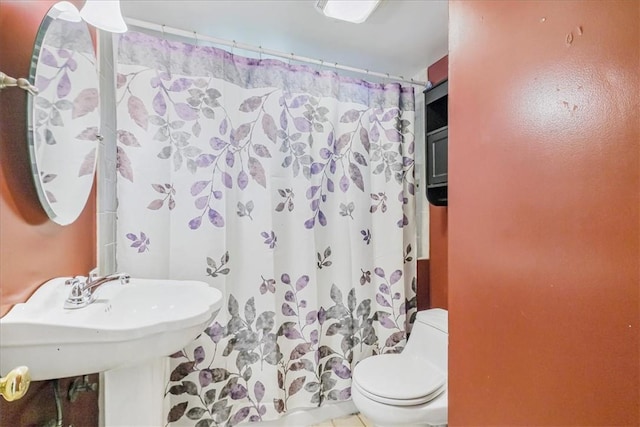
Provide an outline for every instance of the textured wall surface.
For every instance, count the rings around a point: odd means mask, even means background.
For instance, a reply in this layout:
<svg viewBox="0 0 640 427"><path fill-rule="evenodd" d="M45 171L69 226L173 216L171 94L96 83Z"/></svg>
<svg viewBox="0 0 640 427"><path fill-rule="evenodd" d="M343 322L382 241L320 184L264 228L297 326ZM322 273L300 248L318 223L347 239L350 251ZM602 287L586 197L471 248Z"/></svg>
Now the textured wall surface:
<svg viewBox="0 0 640 427"><path fill-rule="evenodd" d="M91 195L83 212L77 221L70 226L62 227L49 220L40 205L31 174L26 137L26 92L16 88L2 90L0 98L0 303L0 316L5 314L13 304L25 301L41 284L54 277L85 274L95 266L95 194ZM0 61L3 72L15 78L28 76L33 47L39 24L54 1L3 1L0 10Z"/></svg>
<svg viewBox="0 0 640 427"><path fill-rule="evenodd" d="M639 305L640 261L640 132L639 83L640 3L636 1L499 1L451 1L450 6L449 101L449 311L450 333L449 418L451 426L580 425L638 425L640 421Z"/></svg>

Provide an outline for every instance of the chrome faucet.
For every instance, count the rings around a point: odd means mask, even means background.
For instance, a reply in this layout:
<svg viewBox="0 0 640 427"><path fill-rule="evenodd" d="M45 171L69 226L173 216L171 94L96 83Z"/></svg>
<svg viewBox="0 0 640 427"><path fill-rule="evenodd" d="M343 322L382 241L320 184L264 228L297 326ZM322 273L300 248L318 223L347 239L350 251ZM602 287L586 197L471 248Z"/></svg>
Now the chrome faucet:
<svg viewBox="0 0 640 427"><path fill-rule="evenodd" d="M130 275L123 273L117 273L102 277L98 277L94 275L90 275L89 277L79 276L66 280L65 285L71 286L71 290L70 294L66 300L64 306L65 309L75 309L84 307L92 303L95 299L95 291L102 285L112 281L119 280L121 284L127 284L130 280Z"/></svg>

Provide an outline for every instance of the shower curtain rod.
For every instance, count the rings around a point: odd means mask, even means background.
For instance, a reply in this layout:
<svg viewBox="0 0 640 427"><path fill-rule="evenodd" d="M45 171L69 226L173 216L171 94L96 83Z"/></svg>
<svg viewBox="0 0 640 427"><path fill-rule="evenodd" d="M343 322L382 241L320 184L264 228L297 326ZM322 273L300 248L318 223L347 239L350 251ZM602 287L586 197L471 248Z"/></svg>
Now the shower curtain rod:
<svg viewBox="0 0 640 427"><path fill-rule="evenodd" d="M336 62L328 62L321 60L289 53L282 52L248 44L213 37L196 33L195 31L189 31L141 20L130 18L124 18L128 25L136 27L193 39L200 42L200 40L239 49L295 61L319 65L322 67L326 67L378 77L425 87L429 83L422 81L416 80L412 78L408 79L402 76L372 71L340 64Z"/></svg>

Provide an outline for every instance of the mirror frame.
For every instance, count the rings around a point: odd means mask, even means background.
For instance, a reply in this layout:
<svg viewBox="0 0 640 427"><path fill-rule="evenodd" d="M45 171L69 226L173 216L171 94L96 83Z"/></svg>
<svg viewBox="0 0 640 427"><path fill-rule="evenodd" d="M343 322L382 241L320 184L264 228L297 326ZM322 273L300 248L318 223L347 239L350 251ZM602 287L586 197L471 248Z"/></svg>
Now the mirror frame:
<svg viewBox="0 0 640 427"><path fill-rule="evenodd" d="M99 99L96 109L98 114L97 123L98 134L96 134L95 151L93 162L93 170L91 174L91 183L86 190L86 194L81 194L79 198L82 199L67 216L54 209L47 196L41 171L42 167L38 165L35 134L36 130L35 115L36 99L37 95L28 95L26 104L27 142L32 176L40 204L51 221L63 226L73 223L83 212L94 186L95 176L97 165L99 142L102 138L99 133L101 125L100 116L100 106ZM29 80L35 87L38 66L40 56L48 30L61 14L68 13L77 14L79 20L86 28L87 34L91 42L91 52L94 58L96 81L96 90L98 90L98 100L100 82L97 67L97 59L95 43L88 25L80 17L79 11L74 5L66 1L61 1L52 6L42 20L37 32L32 53L29 71Z"/></svg>

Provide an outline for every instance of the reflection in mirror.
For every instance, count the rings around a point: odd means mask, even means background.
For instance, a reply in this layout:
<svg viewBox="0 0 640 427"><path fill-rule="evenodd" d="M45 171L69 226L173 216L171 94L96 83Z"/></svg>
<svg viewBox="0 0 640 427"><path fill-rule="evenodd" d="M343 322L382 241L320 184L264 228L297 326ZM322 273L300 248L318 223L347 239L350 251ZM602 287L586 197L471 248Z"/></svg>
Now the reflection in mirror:
<svg viewBox="0 0 640 427"><path fill-rule="evenodd" d="M69 2L58 2L48 13L43 20L38 31L31 64L30 77L40 92L37 96L28 98L28 138L32 170L40 202L48 215L53 221L61 225L71 224L82 212L92 188L99 134L99 83L96 66L96 57L88 27L80 18L79 11Z"/></svg>

